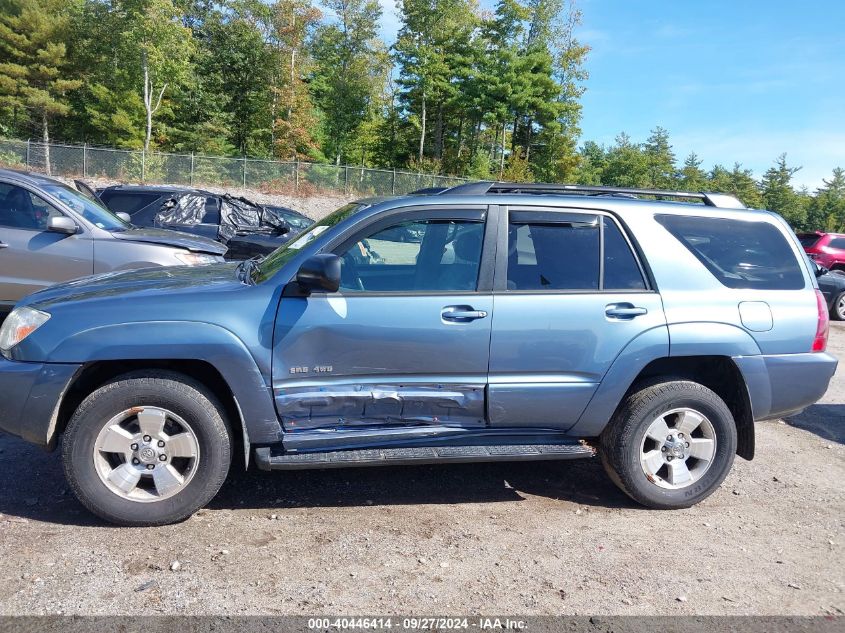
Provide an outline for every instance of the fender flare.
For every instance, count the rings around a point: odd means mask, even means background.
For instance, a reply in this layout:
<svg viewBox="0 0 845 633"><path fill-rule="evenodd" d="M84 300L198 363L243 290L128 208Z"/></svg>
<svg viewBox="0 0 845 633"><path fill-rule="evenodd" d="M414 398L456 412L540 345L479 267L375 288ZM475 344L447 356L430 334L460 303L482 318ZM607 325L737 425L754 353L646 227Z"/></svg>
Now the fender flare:
<svg viewBox="0 0 845 633"><path fill-rule="evenodd" d="M79 363L86 364L99 361L160 360L192 360L206 362L215 368L227 383L241 413L245 440L253 444L275 443L281 441L282 431L275 409L270 387L247 347L234 333L218 325L196 321L144 321L99 326L78 332L61 341L49 354L50 361L58 363Z"/></svg>
<svg viewBox="0 0 845 633"><path fill-rule="evenodd" d="M729 324L714 322L686 322L657 327L646 331L631 340L614 360L578 421L566 431L570 435L580 437L595 437L601 434L625 395L642 371L649 363L662 358L698 356L723 356L734 359L741 357L751 358L760 356L761 352L755 340L742 328ZM749 381L748 373L739 365L754 412L765 407L772 395L764 393L766 385L759 380ZM748 364L755 362L749 359Z"/></svg>

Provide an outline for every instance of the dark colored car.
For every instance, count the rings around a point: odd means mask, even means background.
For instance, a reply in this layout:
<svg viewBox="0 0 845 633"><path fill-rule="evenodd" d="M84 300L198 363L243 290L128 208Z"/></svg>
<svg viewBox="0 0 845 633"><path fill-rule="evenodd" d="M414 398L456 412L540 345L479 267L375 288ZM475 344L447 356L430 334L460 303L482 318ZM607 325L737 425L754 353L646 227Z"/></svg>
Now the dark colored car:
<svg viewBox="0 0 845 633"><path fill-rule="evenodd" d="M218 240L228 247L227 259L241 260L268 254L313 223L309 218L289 208L269 205L259 205L245 198L219 194L187 187L150 185L118 185L99 190L96 194L109 209L116 213L126 213L135 226L167 228L200 235Z"/></svg>
<svg viewBox="0 0 845 633"><path fill-rule="evenodd" d="M830 311L830 318L841 321L845 321L845 271L841 270L830 271L811 260L816 270L818 284Z"/></svg>
<svg viewBox="0 0 845 633"><path fill-rule="evenodd" d="M845 234L817 232L813 233L802 233L798 235L800 241L806 253L820 265L832 271L839 270L845 271Z"/></svg>

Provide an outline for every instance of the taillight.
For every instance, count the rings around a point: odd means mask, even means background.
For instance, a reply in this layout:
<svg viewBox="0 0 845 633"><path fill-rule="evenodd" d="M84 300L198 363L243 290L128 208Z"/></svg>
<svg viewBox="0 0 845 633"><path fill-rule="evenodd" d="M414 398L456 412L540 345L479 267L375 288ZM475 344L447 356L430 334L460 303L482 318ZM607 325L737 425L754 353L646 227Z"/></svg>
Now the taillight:
<svg viewBox="0 0 845 633"><path fill-rule="evenodd" d="M827 305L823 295L820 290L816 289L815 292L816 293L818 317L816 334L812 346L812 352L824 352L826 349L829 331L829 319Z"/></svg>

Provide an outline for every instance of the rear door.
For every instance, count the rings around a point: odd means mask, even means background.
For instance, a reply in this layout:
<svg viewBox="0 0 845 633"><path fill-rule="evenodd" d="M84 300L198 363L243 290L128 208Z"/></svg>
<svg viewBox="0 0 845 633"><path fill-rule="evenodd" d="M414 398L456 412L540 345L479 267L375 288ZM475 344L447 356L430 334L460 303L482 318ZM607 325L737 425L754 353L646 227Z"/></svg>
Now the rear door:
<svg viewBox="0 0 845 633"><path fill-rule="evenodd" d="M283 297L277 316L273 346L273 386L278 414L286 431L305 429L343 429L355 427L440 426L478 427L485 425L485 395L493 304L491 295L495 223L486 227L486 208L447 208L406 210L378 219L329 248L342 258L342 280L339 292Z"/></svg>
<svg viewBox="0 0 845 633"><path fill-rule="evenodd" d="M568 429L577 421L613 361L631 340L653 327L666 326L660 296L651 288L621 224L612 216L601 212L527 207L510 209L502 215L496 271L489 382L489 412L491 427L527 426Z"/></svg>
<svg viewBox="0 0 845 633"><path fill-rule="evenodd" d="M93 242L83 228L74 236L47 231L46 226L50 217L64 214L33 192L22 186L0 182L0 305L0 309L8 310L13 304L26 295L58 282L93 274Z"/></svg>

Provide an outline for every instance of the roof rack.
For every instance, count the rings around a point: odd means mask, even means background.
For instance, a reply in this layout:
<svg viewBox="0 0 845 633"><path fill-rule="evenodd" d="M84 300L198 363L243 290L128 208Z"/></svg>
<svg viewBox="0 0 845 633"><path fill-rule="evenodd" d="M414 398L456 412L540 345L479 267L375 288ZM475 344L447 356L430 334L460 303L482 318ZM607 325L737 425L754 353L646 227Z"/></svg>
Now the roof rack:
<svg viewBox="0 0 845 633"><path fill-rule="evenodd" d="M705 192L689 192L654 189L644 189L604 186L533 183L514 183L483 181L459 185L444 190L438 195L528 194L581 194L593 196L629 197L650 196L661 198L676 198L701 200L705 205L718 208L741 209L747 208L735 196L728 194Z"/></svg>

